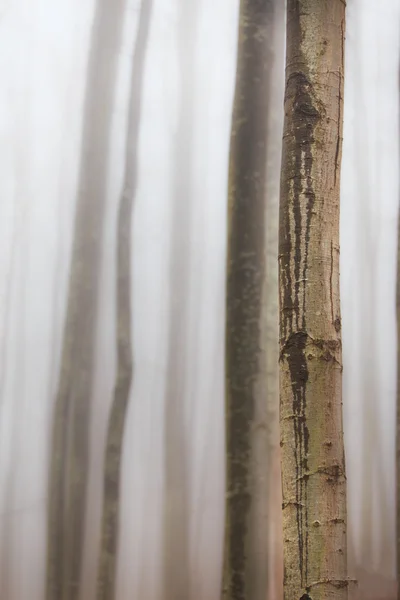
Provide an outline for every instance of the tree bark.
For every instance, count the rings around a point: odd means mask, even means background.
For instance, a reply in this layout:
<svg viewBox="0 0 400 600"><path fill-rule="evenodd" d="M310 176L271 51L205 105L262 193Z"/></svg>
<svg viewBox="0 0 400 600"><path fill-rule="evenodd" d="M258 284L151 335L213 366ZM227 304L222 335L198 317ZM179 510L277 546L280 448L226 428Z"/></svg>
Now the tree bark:
<svg viewBox="0 0 400 600"><path fill-rule="evenodd" d="M281 429L284 547L284 596L286 600L323 600L329 597L342 600L348 597L346 537L346 489L342 415L341 381L342 377L341 346L341 323L339 299L339 199L343 109L345 8L344 0L288 0L285 108L282 163L279 247L280 295L280 375Z"/></svg>
<svg viewBox="0 0 400 600"><path fill-rule="evenodd" d="M59 380L54 416L49 486L47 585L46 600L78 600L80 593L86 500L86 483L88 478L90 409L97 314L99 278L106 192L108 151L119 48L121 42L125 0L117 0L111 4L108 0L99 0L95 12L88 69L88 79L85 101L80 176L75 221L75 232L72 252L68 302Z"/></svg>
<svg viewBox="0 0 400 600"><path fill-rule="evenodd" d="M242 0L240 6L237 69L231 136L229 173L226 322L226 503L224 565L222 597L228 600L265 600L268 588L269 449L271 438L271 421L268 417L267 371L268 367L266 326L267 322L266 255L266 189L268 121L270 102L270 80L273 62L273 32L274 0L262 1Z"/></svg>
<svg viewBox="0 0 400 600"><path fill-rule="evenodd" d="M132 350L131 283L131 243L132 209L137 186L138 156L138 142L142 99L143 77L152 6L152 0L142 0L132 64L127 138L126 145L124 180L120 201L117 225L117 271L116 288L117 326L116 330L117 370L113 401L110 412L106 442L104 466L104 491L97 596L98 600L114 600L116 592L117 550L119 530L119 510L122 450L125 419L130 395L133 370Z"/></svg>

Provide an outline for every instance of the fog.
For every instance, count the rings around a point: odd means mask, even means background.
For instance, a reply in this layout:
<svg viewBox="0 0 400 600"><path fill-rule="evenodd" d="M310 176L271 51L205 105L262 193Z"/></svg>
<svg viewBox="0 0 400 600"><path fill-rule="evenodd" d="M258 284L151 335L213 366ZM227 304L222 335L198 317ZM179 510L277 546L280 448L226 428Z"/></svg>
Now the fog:
<svg viewBox="0 0 400 600"><path fill-rule="evenodd" d="M53 420L66 354L64 334L73 268L84 274L86 311L81 313L71 342L69 380L77 398L86 397L81 433L87 443L86 468L79 483L86 492L77 499L86 504L85 522L67 534L82 554L81 600L96 600L103 494L103 463L108 421L118 370L117 338L125 342L117 295L117 241L130 230L127 240L132 342L132 378L123 439L116 600L217 600L220 596L224 526L224 382L225 275L228 157L237 50L238 0L152 0L149 31L142 39L143 82L137 78L137 28L143 14L138 0L3 0L0 5L0 394L0 596L2 600L41 600L46 599L48 478L54 456ZM348 532L350 576L359 579L360 599L377 598L373 585L389 600L395 599L395 430L396 352L395 289L399 180L399 102L400 4L395 0L348 0L347 19L344 130L341 189L341 288L343 335L343 397L348 495ZM270 470L271 519L269 568L271 599L281 595L280 485L277 428L277 350L273 341L277 323L277 221L284 77L284 23L282 3L274 25L275 58L269 121L268 173L268 280L271 308L268 317L271 437ZM82 197L86 198L88 231L82 247L94 254L98 273L90 265L73 267L75 222ZM123 189L133 197L132 220L118 218ZM90 366L84 378L77 365L81 360Z"/></svg>

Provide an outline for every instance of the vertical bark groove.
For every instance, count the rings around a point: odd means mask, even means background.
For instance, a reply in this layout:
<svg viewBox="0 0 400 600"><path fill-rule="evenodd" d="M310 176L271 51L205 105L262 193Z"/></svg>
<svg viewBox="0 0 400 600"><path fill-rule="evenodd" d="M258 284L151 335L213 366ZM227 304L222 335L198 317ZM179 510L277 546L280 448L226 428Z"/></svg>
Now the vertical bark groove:
<svg viewBox="0 0 400 600"><path fill-rule="evenodd" d="M341 404L341 356L339 282L339 197L343 110L344 44L345 8L340 0L287 0L287 44L285 106L282 164L279 247L280 309L280 388L282 473L284 541L284 594L286 600L322 600L328 597L343 600L347 597L345 472Z"/></svg>

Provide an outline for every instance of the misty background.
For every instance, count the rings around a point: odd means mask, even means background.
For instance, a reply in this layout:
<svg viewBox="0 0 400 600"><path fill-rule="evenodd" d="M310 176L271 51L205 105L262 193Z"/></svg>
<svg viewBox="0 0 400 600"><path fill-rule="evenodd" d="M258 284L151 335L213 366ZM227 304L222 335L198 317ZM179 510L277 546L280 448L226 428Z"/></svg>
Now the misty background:
<svg viewBox="0 0 400 600"><path fill-rule="evenodd" d="M224 495L224 339L226 216L229 142L237 47L238 0L153 0L142 90L137 162L137 180L131 226L133 377L124 435L117 599L164 599L163 581L165 565L179 555L189 597L198 600L219 599L222 562ZM70 268L75 210L80 180L91 33L96 6L93 0L3 0L0 4L0 597L5 600L40 600L44 599L46 558L47 492L52 420L59 375ZM395 290L399 189L399 103L400 3L396 0L348 0L347 15L344 134L341 188L341 289L343 332L343 398L348 492L350 571L367 582L370 575L388 586L395 576L395 429L396 351ZM123 183L132 61L140 7L137 0L117 1L114 8L123 25L120 43L115 51L116 81L106 139L105 169L92 173L104 182L105 218L101 244L99 309L91 398L89 477L84 549L83 598L94 600L99 544L104 443L116 372L115 265L118 202ZM277 15L274 38L276 46L269 144L269 208L272 220L277 217L284 76L284 10ZM183 488L165 484L166 436L168 430L183 469L180 478ZM187 516L174 533L175 545L164 547L164 520L181 502L185 492ZM271 545L276 550L270 571L279 573L279 471L275 464L276 516ZM167 423L168 389L173 384L180 400L178 429ZM101 93L96 99L100 118L105 100Z"/></svg>

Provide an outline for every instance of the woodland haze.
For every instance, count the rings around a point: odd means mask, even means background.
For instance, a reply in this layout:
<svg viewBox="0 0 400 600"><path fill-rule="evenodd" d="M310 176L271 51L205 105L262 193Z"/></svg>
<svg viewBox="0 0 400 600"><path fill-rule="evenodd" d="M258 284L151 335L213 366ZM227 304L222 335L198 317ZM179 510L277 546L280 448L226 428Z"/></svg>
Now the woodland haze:
<svg viewBox="0 0 400 600"><path fill-rule="evenodd" d="M0 419L0 600L221 600L221 586L228 600L281 600L283 596L283 558L281 456L279 437L279 354L278 233L285 82L285 1L275 0L261 25L250 12L241 22L239 0L0 0ZM396 276L399 194L399 111L400 1L347 0L343 116L343 141L340 186L340 289L343 380L343 419L347 490L348 599L352 600L396 600ZM229 502L238 482L230 461L238 459L232 439L247 440L250 422L252 453L246 467L254 499L242 549L250 560L242 575L249 595L228 595L236 564L230 534L244 514ZM248 221L250 254L262 256L262 277L251 282L259 302L239 314L236 294L244 293L235 268L235 232L245 221L234 193L252 188L239 163L261 178L250 192L259 203ZM250 340L246 357L224 350L234 340L239 316L257 325L262 341ZM254 412L244 427L232 417L242 401L239 377L254 378ZM235 130L235 120L250 112L252 116L242 137ZM265 36L237 50L253 26ZM244 80L251 64L255 74L251 90ZM251 134L250 152L243 152L243 140ZM258 3L242 0L242 11Z"/></svg>

